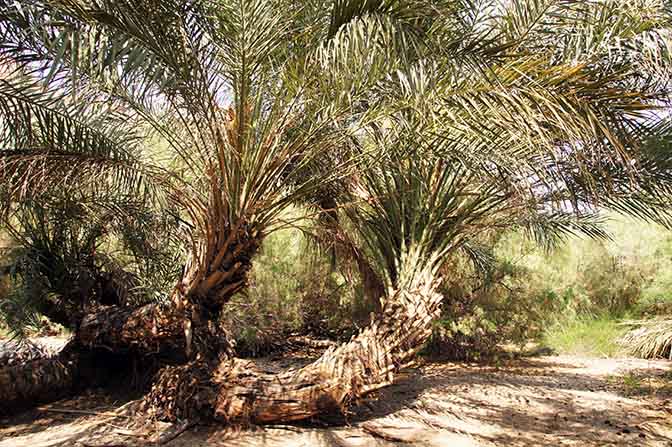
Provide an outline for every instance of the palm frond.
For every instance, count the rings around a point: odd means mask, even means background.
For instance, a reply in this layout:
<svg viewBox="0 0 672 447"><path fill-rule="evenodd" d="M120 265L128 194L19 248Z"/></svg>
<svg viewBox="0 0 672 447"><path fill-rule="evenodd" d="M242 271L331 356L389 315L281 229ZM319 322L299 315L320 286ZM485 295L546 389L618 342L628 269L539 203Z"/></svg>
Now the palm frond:
<svg viewBox="0 0 672 447"><path fill-rule="evenodd" d="M46 91L30 77L15 71L4 73L0 79L0 136L3 145L0 149L0 172L2 176L2 190L5 198L16 199L43 192L49 188L64 189L95 185L100 188L105 183L112 189L118 188L142 194L151 189L146 176L142 174L143 166L138 154L141 136L135 122L121 111L110 110L103 104L91 104L86 107L71 103L57 91Z"/></svg>
<svg viewBox="0 0 672 447"><path fill-rule="evenodd" d="M567 211L563 212L557 211L549 213L541 211L529 216L522 216L516 224L522 229L523 233L541 247L549 251L555 248L572 236L584 236L598 240L607 240L611 238L604 228L605 221L599 214L583 211L575 212Z"/></svg>
<svg viewBox="0 0 672 447"><path fill-rule="evenodd" d="M626 324L634 328L628 332L619 339L619 343L630 353L639 357L652 359L655 358L663 358L672 359L672 320L658 319L626 322Z"/></svg>

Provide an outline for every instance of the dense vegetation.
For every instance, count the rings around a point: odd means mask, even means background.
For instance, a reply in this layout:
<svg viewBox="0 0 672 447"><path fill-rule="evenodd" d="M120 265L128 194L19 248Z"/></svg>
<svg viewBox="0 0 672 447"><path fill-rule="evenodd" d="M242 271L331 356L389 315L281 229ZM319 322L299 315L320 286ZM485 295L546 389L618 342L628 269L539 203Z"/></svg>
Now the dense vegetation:
<svg viewBox="0 0 672 447"><path fill-rule="evenodd" d="M565 322L553 316L645 316L646 290L663 285L650 279L667 265L639 262L609 251L611 246L592 245L579 256L563 255L562 242L575 235L602 242L609 239L606 210L670 229L672 187L671 124L668 114L672 12L663 1L491 1L349 0L297 2L280 0L220 1L29 0L0 2L0 176L1 222L9 243L0 310L7 328L20 336L44 317L72 332L72 341L58 357L0 369L0 399L24 401L86 381L87 362L138 365L150 376L145 408L159 418L276 421L296 420L343 408L356 398L384 386L427 345L445 347L459 358L490 352L502 343L537 339ZM277 349L287 333L305 332L347 340L302 369L275 374L259 371L235 355ZM656 342L652 354L665 355L670 345ZM547 254L542 266L535 245Z"/></svg>
<svg viewBox="0 0 672 447"><path fill-rule="evenodd" d="M488 275L478 275L468 263L463 263L458 278L445 284L442 317L438 320L426 353L456 359L477 359L528 351L546 347L560 353L603 356L622 355L637 352L630 343L621 346L620 339L640 319L666 318L672 311L672 236L666 228L610 214L605 226L612 240L571 239L549 251L545 251L515 232L493 245L497 259ZM289 334L305 334L334 339L347 339L368 320L369 313L374 310L364 297L361 282L347 270L331 269L329 254L318 252L307 235L293 229L278 232L266 240L253 268L248 293L233 298L229 315L240 352L253 355L283 348ZM657 356L669 355L663 349ZM457 262L450 271L456 272Z"/></svg>

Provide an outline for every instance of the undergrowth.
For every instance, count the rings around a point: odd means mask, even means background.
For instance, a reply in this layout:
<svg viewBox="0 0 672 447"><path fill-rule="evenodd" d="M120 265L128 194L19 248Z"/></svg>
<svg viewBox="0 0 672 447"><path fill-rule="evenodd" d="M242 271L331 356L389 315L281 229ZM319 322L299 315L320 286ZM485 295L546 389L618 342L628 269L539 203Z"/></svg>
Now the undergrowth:
<svg viewBox="0 0 672 447"><path fill-rule="evenodd" d="M622 336L626 329L619 324L619 320L609 315L605 315L594 317L584 315L555 323L546 330L543 337L543 343L557 353L590 357L615 357L623 353L622 349L617 340Z"/></svg>
<svg viewBox="0 0 672 447"><path fill-rule="evenodd" d="M488 271L478 271L464 258L451 258L444 267L444 309L425 352L455 359L476 360L496 356L502 345L521 347L532 341L559 353L598 357L621 355L628 351L617 343L629 327L621 324L624 320L670 316L672 311L672 235L662 228L623 218L616 218L607 225L614 239L603 242L575 238L551 251L542 251L517 233L493 242L491 246L492 261ZM223 317L237 342L239 354L260 355L282 348L290 334L307 334L315 337L345 340L367 323L372 308L365 298L356 274L344 274L341 259L337 262L318 250L301 228L288 228L267 236L254 262L247 291L237 296L226 306ZM0 278L0 302L12 287L7 276Z"/></svg>

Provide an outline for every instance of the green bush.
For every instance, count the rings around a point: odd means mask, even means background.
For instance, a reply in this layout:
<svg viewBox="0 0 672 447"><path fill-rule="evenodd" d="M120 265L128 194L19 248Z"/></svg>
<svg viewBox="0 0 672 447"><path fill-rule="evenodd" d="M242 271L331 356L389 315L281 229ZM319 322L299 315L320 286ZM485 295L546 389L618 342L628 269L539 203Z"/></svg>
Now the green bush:
<svg viewBox="0 0 672 447"><path fill-rule="evenodd" d="M445 269L446 285L443 292L446 297L441 321L437 323L429 350L457 359L472 359L494 354L503 343L522 345L528 341L543 341L559 351L601 355L613 355L618 352L616 340L623 332L618 325L619 319L633 316L665 314L672 306L672 235L660 227L613 215L606 226L614 238L610 242L573 238L548 253L540 249L519 234L512 234L492 244L496 261L488 274L479 276L465 259L453 260Z"/></svg>
<svg viewBox="0 0 672 447"><path fill-rule="evenodd" d="M522 346L528 341L540 338L550 317L560 306L560 300L552 291L545 289L542 283L535 279L536 273L523 266L501 259L495 262L486 276L480 275L463 259L458 259L447 268L446 277L456 278L445 283L443 291L445 297L441 320L437 322L432 338L427 348L427 352L458 360L476 360L494 355L499 351L502 344L507 343Z"/></svg>

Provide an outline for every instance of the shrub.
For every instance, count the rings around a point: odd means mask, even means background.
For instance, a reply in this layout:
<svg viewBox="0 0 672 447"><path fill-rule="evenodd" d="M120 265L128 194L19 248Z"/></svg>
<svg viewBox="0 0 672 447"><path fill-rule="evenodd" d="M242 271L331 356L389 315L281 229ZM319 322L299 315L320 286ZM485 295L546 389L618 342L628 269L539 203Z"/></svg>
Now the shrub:
<svg viewBox="0 0 672 447"><path fill-rule="evenodd" d="M502 259L496 260L487 275L479 275L463 258L452 263L449 268L451 280L444 285L443 293L445 297L442 318L436 325L432 338L427 348L427 352L458 360L476 360L494 355L504 342L522 346L531 339L539 338L550 315L559 307L558 297L551 291L543 288L539 281L534 280L536 273L524 267Z"/></svg>
<svg viewBox="0 0 672 447"><path fill-rule="evenodd" d="M636 257L608 253L605 247L601 246L591 253L591 257L582 265L577 281L588 299L586 308L581 310L590 313L601 313L605 312L613 315L620 316L633 309L640 300L643 290L649 285L656 270L655 265L644 263Z"/></svg>
<svg viewBox="0 0 672 447"><path fill-rule="evenodd" d="M543 251L517 233L490 243L495 259L490 271L481 276L465 259L453 260L445 269L444 307L442 319L437 325L429 350L457 359L469 359L491 354L504 343L522 344L530 340L545 340L562 351L570 351L573 341L578 352L589 353L587 345L595 334L595 354L612 355L618 351L615 340L623 331L616 329L617 319L629 315L656 315L672 307L669 291L672 287L672 237L659 227L616 216L606 225L613 236L613 241L573 239L551 251ZM597 333L604 328L607 340Z"/></svg>

